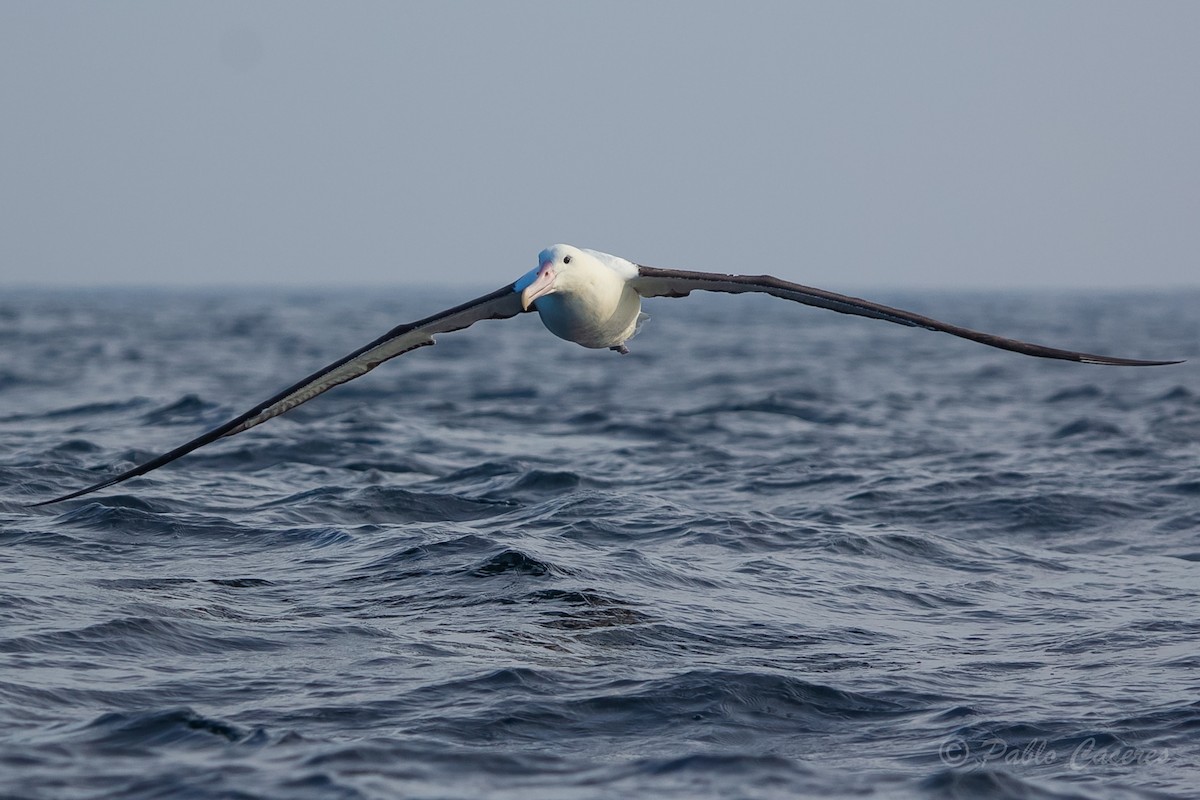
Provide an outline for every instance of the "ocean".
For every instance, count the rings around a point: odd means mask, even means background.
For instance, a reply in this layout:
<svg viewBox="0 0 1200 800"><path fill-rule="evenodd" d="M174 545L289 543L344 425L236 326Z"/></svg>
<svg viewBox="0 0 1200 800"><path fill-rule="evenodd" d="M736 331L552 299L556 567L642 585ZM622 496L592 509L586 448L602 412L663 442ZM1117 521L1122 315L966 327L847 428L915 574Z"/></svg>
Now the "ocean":
<svg viewBox="0 0 1200 800"><path fill-rule="evenodd" d="M105 491L49 507L26 508L177 446L396 325L484 293L380 287L360 290L9 290L0 295L0 798L771 798L775 797L1150 798L1195 796L1200 769L1200 293L932 292L870 296L941 319L1046 344L1118 356L1192 359L1170 367L1110 368L1034 359L931 333L754 296L648 300L650 319L625 356L560 342L531 314L448 335L273 421Z"/></svg>

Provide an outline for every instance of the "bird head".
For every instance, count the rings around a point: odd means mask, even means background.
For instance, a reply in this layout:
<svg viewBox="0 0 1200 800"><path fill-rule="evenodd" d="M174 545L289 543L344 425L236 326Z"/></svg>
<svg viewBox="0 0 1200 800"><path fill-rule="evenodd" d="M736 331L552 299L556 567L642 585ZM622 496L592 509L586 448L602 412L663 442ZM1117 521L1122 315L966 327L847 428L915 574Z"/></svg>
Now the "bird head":
<svg viewBox="0 0 1200 800"><path fill-rule="evenodd" d="M515 291L519 292L523 309L528 310L537 298L558 292L570 291L577 275L590 256L578 248L565 244L556 244L542 251L538 256L539 266L522 276L514 285Z"/></svg>

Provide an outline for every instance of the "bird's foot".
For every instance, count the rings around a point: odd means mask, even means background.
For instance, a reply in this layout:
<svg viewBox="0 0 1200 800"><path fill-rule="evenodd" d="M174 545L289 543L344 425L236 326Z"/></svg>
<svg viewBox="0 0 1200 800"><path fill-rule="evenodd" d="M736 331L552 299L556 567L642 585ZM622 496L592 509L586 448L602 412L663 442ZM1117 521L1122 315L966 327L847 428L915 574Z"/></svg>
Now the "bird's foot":
<svg viewBox="0 0 1200 800"><path fill-rule="evenodd" d="M622 355L628 355L630 351L625 344L620 344L609 348L610 350L615 351Z"/></svg>

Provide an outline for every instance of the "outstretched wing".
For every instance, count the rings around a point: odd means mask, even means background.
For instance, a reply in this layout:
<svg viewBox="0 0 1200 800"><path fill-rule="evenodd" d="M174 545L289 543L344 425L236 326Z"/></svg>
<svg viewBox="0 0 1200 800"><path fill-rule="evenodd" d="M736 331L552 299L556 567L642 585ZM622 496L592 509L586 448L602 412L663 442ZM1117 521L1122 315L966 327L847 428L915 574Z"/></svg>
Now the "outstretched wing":
<svg viewBox="0 0 1200 800"><path fill-rule="evenodd" d="M1037 357L1059 359L1091 364L1126 366L1154 366L1182 363L1178 361L1141 360L1104 356L1049 347L973 330L867 300L792 283L767 275L754 276L661 269L638 265L638 275L631 284L642 297L683 297L695 290L731 293L759 292L808 305L844 313L889 321L897 324L947 333L993 347Z"/></svg>
<svg viewBox="0 0 1200 800"><path fill-rule="evenodd" d="M434 344L434 334L461 330L481 320L511 318L523 312L520 301L512 283L489 294L421 320L399 326L361 348L326 366L233 419L176 448L127 471L77 491L53 499L32 504L39 506L79 497L152 471L220 438L237 434L282 414L334 387L365 374L383 362L420 347Z"/></svg>

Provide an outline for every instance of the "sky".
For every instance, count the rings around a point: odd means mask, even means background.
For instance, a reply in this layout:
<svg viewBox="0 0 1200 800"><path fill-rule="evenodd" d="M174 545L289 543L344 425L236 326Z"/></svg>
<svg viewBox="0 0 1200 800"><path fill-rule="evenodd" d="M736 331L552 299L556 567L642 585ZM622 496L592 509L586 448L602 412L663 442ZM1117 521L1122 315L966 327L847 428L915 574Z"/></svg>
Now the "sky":
<svg viewBox="0 0 1200 800"><path fill-rule="evenodd" d="M1200 286L1200 3L1190 2L622 2L44 2L0 0L0 286L220 285L225 286L501 286L535 265L538 250L565 241L658 267L771 274L823 288L1161 288Z"/></svg>

